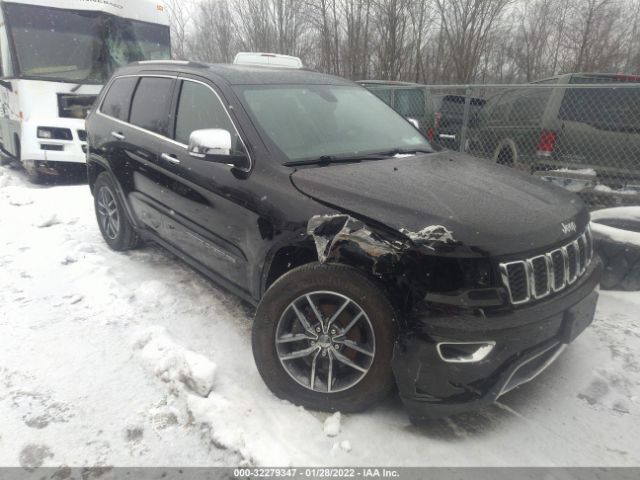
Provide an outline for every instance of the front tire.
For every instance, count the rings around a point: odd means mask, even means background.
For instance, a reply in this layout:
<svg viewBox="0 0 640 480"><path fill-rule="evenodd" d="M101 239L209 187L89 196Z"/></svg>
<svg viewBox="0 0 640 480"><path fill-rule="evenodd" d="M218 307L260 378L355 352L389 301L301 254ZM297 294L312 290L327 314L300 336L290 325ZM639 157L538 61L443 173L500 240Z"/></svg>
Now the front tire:
<svg viewBox="0 0 640 480"><path fill-rule="evenodd" d="M111 249L118 251L123 251L133 249L139 246L140 240L125 211L125 208L116 192L115 185L110 175L106 172L102 172L97 178L94 187L94 204L96 216L101 233L104 239Z"/></svg>
<svg viewBox="0 0 640 480"><path fill-rule="evenodd" d="M391 363L396 329L394 311L384 293L366 276L354 269L339 265L321 265L315 263L296 268L284 275L269 288L258 307L252 333L253 354L260 374L267 385L276 396L313 410L352 412L360 411L388 396L395 386Z"/></svg>

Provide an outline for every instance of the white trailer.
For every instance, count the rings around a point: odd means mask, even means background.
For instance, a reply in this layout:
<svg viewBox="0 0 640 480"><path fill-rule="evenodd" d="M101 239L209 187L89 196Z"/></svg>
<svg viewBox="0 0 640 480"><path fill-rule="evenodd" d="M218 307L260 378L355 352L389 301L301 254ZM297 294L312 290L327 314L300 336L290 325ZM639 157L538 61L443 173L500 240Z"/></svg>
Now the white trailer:
<svg viewBox="0 0 640 480"><path fill-rule="evenodd" d="M167 12L159 0L0 0L0 153L4 160L14 159L22 162L32 181L37 182L47 175L56 175L65 166L86 164L86 133L84 129L84 119L105 82L116 68L134 61L170 59L170 36Z"/></svg>

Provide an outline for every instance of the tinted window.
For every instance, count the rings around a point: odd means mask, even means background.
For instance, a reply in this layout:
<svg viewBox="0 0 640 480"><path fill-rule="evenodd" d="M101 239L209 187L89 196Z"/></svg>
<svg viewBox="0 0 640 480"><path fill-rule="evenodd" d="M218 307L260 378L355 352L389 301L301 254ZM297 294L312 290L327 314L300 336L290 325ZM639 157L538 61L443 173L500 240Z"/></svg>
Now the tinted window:
<svg viewBox="0 0 640 480"><path fill-rule="evenodd" d="M143 77L140 81L136 90L132 104L131 110L130 123L140 127L163 135L167 135L168 114L168 106L170 102L173 84L173 79L153 77Z"/></svg>
<svg viewBox="0 0 640 480"><path fill-rule="evenodd" d="M487 121L492 124L500 124L507 121L507 116L511 108L514 97L519 93L516 91L508 91L495 101L494 105L486 110L484 114L487 118Z"/></svg>
<svg viewBox="0 0 640 480"><path fill-rule="evenodd" d="M176 121L175 140L184 144L188 144L190 135L194 130L218 128L227 130L234 135L235 131L222 105L214 93L207 86L197 83L188 81L184 81L181 90Z"/></svg>
<svg viewBox="0 0 640 480"><path fill-rule="evenodd" d="M123 121L127 121L129 114L129 108L133 91L138 80L136 76L119 78L114 81L105 97L101 110L105 114L114 117Z"/></svg>
<svg viewBox="0 0 640 480"><path fill-rule="evenodd" d="M448 95L443 98L441 105L441 112L443 115L463 117L466 100L466 96ZM470 106L470 114L473 115L483 107L486 101L483 99L472 97L469 102Z"/></svg>
<svg viewBox="0 0 640 480"><path fill-rule="evenodd" d="M544 113L548 100L552 94L552 89L541 89L526 92L524 95L517 97L509 114L509 119L512 123L520 125L535 125L540 122Z"/></svg>
<svg viewBox="0 0 640 480"><path fill-rule="evenodd" d="M560 119L569 121L585 123L599 129L624 132L639 132L640 128L640 88L577 88L567 89L562 102L559 114Z"/></svg>
<svg viewBox="0 0 640 480"><path fill-rule="evenodd" d="M421 89L410 89L404 90L395 90L395 109L402 115L408 117L421 117L425 115L425 102L424 91Z"/></svg>
<svg viewBox="0 0 640 480"><path fill-rule="evenodd" d="M391 105L391 90L387 89L377 88L375 88L370 90L373 94L382 100L389 105Z"/></svg>

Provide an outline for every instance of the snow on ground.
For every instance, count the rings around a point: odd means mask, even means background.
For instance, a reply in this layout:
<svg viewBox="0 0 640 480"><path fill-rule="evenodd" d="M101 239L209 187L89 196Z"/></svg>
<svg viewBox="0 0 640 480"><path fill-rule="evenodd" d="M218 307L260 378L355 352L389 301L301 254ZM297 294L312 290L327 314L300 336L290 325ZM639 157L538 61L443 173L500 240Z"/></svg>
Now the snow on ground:
<svg viewBox="0 0 640 480"><path fill-rule="evenodd" d="M0 445L0 465L45 466L326 465L548 466L639 465L638 430L640 423L640 293L603 292L595 322L558 361L534 381L501 398L500 403L485 410L417 427L410 424L397 397L363 414L334 416L305 410L275 398L263 384L254 365L250 346L251 308L226 293L156 246L148 245L138 251L121 254L110 251L102 241L94 217L91 197L86 184L36 188L26 183L21 173L4 167L0 171Z"/></svg>

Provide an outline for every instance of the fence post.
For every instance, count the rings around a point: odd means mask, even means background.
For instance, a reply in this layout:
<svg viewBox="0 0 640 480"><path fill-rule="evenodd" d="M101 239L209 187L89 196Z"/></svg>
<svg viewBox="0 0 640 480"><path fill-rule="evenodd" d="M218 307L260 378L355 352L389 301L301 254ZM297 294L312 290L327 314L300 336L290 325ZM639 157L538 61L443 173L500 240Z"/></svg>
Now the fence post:
<svg viewBox="0 0 640 480"><path fill-rule="evenodd" d="M468 126L470 114L471 92L472 91L470 86L467 86L465 92L465 101L463 115L462 123L462 127L460 135L460 140L459 149L460 153L465 151L465 147L467 136L468 130Z"/></svg>

